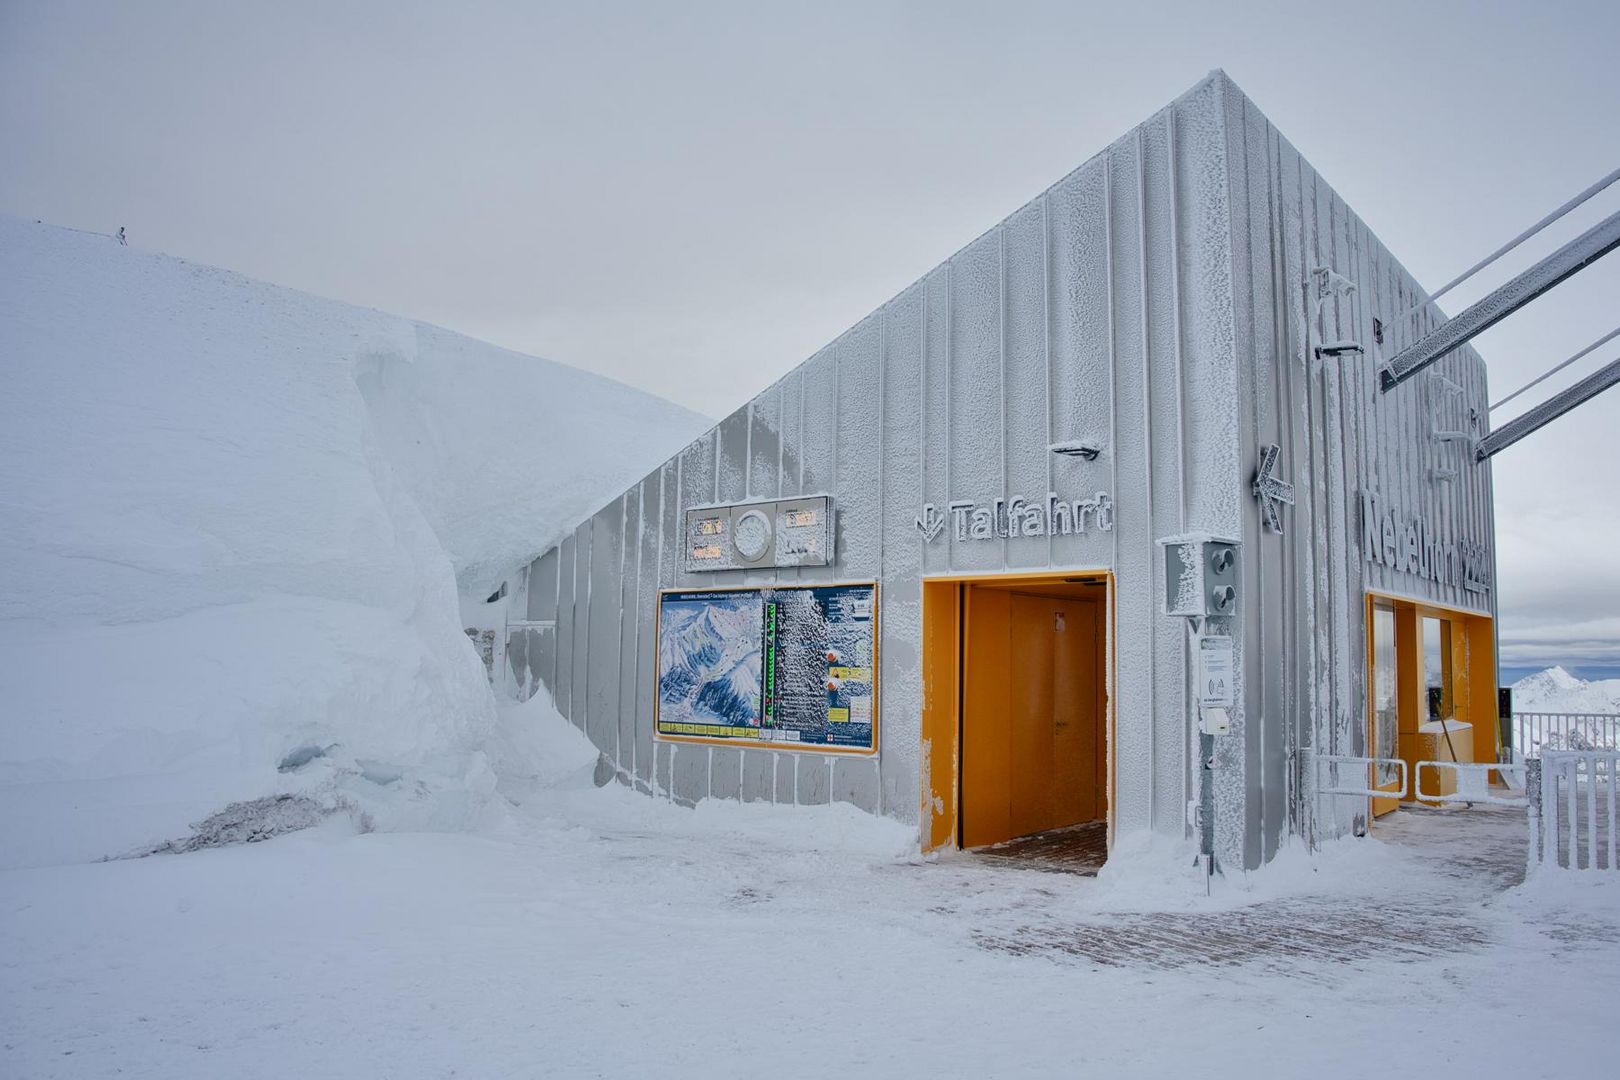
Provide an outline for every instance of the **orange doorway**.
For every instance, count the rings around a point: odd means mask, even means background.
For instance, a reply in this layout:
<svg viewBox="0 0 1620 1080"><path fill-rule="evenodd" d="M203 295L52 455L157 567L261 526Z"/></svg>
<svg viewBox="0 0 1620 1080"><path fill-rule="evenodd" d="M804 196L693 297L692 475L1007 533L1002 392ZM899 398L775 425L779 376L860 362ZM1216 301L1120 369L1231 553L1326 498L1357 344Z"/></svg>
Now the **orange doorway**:
<svg viewBox="0 0 1620 1080"><path fill-rule="evenodd" d="M1498 761L1499 743L1493 625L1489 617L1402 598L1368 595L1368 757L1404 760L1408 779L1404 793L1400 792L1397 768L1373 765L1372 787L1391 791L1389 797L1370 800L1375 819L1418 797L1417 763L1424 761L1479 763ZM1455 790L1455 776L1450 769L1424 769L1422 794L1448 794Z"/></svg>
<svg viewBox="0 0 1620 1080"><path fill-rule="evenodd" d="M1106 577L1014 578L925 583L924 730L929 747L926 806L930 847L952 842L963 848L976 848L1039 835L1043 857L1066 844L1082 844L1105 851L1109 796L1107 704L1109 593ZM1062 831L1096 822L1095 834L1061 841ZM954 766L946 776L940 766L948 760Z"/></svg>

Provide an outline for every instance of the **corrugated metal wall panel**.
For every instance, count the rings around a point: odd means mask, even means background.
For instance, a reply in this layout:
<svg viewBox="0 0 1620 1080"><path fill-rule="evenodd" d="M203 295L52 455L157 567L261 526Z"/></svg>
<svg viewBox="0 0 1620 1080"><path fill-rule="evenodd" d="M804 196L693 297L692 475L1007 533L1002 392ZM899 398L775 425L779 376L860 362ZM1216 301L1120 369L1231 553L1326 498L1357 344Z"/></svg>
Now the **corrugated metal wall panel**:
<svg viewBox="0 0 1620 1080"><path fill-rule="evenodd" d="M633 618L637 629L634 710L634 751L633 772L640 783L653 786L655 756L652 715L655 690L656 654L655 610L657 593L663 565L664 510L662 495L666 468L645 479L638 487L641 515L637 582L634 603L627 611L627 618Z"/></svg>
<svg viewBox="0 0 1620 1080"><path fill-rule="evenodd" d="M883 341L882 472L883 541L879 625L883 677L878 686L881 772L880 808L907 818L920 803L921 677L921 581L924 547L918 542L915 524L924 497L923 374L924 286L915 285L887 306Z"/></svg>
<svg viewBox="0 0 1620 1080"><path fill-rule="evenodd" d="M637 697L640 685L637 670L641 655L640 620L638 616L641 545L642 484L626 494L623 503L623 524L618 584L618 650L619 668L616 741L614 759L619 768L621 778L627 782L635 776L637 761Z"/></svg>
<svg viewBox="0 0 1620 1080"><path fill-rule="evenodd" d="M1050 355L1050 430L1053 441L1091 440L1102 449L1097 461L1048 455L1048 489L1092 496L1105 490L1116 500L1121 496L1115 477L1118 455L1115 434L1112 313L1109 185L1110 155L1098 157L1055 186L1046 197L1050 285L1046 297ZM1087 533L1049 538L1051 565L1063 567L1106 567L1114 565L1115 533L1092 528Z"/></svg>
<svg viewBox="0 0 1620 1080"><path fill-rule="evenodd" d="M1002 229L1002 336L1004 409L1002 419L1003 475L993 492L1037 500L1051 489L1050 378L1047 300L1049 287L1045 198L1031 203L1007 220ZM1046 536L1016 536L1005 541L1005 566L1015 568L1043 568L1049 565L1050 544Z"/></svg>
<svg viewBox="0 0 1620 1080"><path fill-rule="evenodd" d="M834 478L824 488L834 493L838 509L839 561L836 568L824 571L825 576L846 579L877 579L881 573L884 535L882 526L884 453L882 339L884 322L881 311L862 322L837 341L836 398L833 403L833 430L836 434Z"/></svg>
<svg viewBox="0 0 1620 1080"><path fill-rule="evenodd" d="M804 411L803 398L803 370L794 370L778 384L781 401L781 431L782 445L779 484L781 497L787 497L804 493L803 480Z"/></svg>
<svg viewBox="0 0 1620 1080"><path fill-rule="evenodd" d="M1260 843L1262 861L1276 852L1286 818L1286 779L1279 697L1281 651L1276 644L1282 612L1280 565L1259 524L1257 507L1250 506L1242 516L1241 579L1247 601L1241 611L1243 683L1249 704L1239 744L1229 754L1241 757L1246 781L1245 827ZM1273 335L1259 325L1259 308L1273 302L1272 240L1267 158L1264 140L1251 139L1255 119L1243 98L1229 94L1225 103L1230 171L1235 340L1248 344L1237 371L1239 422L1243 430L1256 430L1260 445L1278 441L1275 412L1275 343Z"/></svg>
<svg viewBox="0 0 1620 1080"><path fill-rule="evenodd" d="M1146 363L1145 266L1142 181L1138 139L1130 136L1111 147L1107 160L1108 182L1109 259L1114 342L1112 383L1117 421L1109 443L1115 466L1115 498L1119 508L1116 526L1115 728L1110 748L1114 758L1116 827L1125 831L1145 827L1150 817L1152 761L1149 733L1157 711L1154 693L1154 624L1157 620L1163 575L1149 513L1155 479L1150 468Z"/></svg>
<svg viewBox="0 0 1620 1080"><path fill-rule="evenodd" d="M1160 477L1174 476L1174 491L1164 491L1156 519L1158 537L1185 531L1243 539L1238 415L1239 353L1234 320L1238 299L1234 284L1232 162L1227 136L1231 84L1218 79L1201 89L1199 107L1174 108L1165 118L1162 163L1147 155L1150 196L1155 174L1162 168L1165 208L1150 202L1149 220L1164 223L1163 247L1150 243L1150 253L1162 250L1167 258L1159 275L1168 291L1166 327L1156 330L1152 348L1167 350L1168 361L1154 365L1151 410L1161 430L1171 434L1172 465L1159 468ZM1158 698L1166 702L1155 737L1154 825L1161 829L1183 819L1185 803L1197 797L1201 781L1189 626L1181 619L1159 619ZM1223 861L1251 865L1259 860L1258 777L1249 752L1259 724L1240 705L1230 710L1231 733L1217 741L1215 840ZM1240 703L1247 642L1240 621L1208 619L1203 631L1232 634Z"/></svg>
<svg viewBox="0 0 1620 1080"><path fill-rule="evenodd" d="M554 548L531 564L528 576L526 617L532 621L553 621L557 618L558 599L558 565L560 553L558 548ZM555 686L557 658L557 636L554 624L552 629L531 633L529 645L530 656L529 663L530 688L536 685Z"/></svg>
<svg viewBox="0 0 1620 1080"><path fill-rule="evenodd" d="M746 496L749 468L748 443L750 432L749 414L751 406L744 406L723 420L716 430L718 456L714 497L715 501L734 502L743 500Z"/></svg>
<svg viewBox="0 0 1620 1080"><path fill-rule="evenodd" d="M798 444L803 465L800 480L800 493L836 493L838 425L838 366L836 346L827 346L804 364L798 376L802 392L803 427ZM806 580L824 579L828 574L816 568L805 568L800 572ZM840 531L837 541L840 557L844 540Z"/></svg>
<svg viewBox="0 0 1620 1080"><path fill-rule="evenodd" d="M1163 575L1156 539L1185 533L1188 526L1186 511L1187 458L1179 277L1184 257L1179 245L1173 153L1176 110L1170 110L1141 127L1139 148L1145 228L1141 240L1147 268L1142 280L1147 341L1144 363L1146 381L1145 424L1149 432L1147 465L1152 477L1149 511L1151 537L1148 546L1158 574ZM1189 758L1184 741L1189 738L1186 659L1187 627L1182 619L1163 618L1154 610L1150 625L1153 637L1152 698L1154 705L1145 733L1149 763L1147 825L1182 820L1188 792L1183 769Z"/></svg>
<svg viewBox="0 0 1620 1080"><path fill-rule="evenodd" d="M716 451L717 431L712 431L689 446L678 455L677 489L675 501L676 532L671 537L675 544L675 577L670 584L687 587L708 581L707 575L689 573L685 568L683 531L684 527L684 510L690 507L710 504L716 501Z"/></svg>
<svg viewBox="0 0 1620 1080"><path fill-rule="evenodd" d="M924 277L920 284L923 324L921 354L923 358L920 469L923 485L922 501L944 510L952 498L951 454L949 440L953 429L950 420L951 405L950 268L949 263ZM921 554L924 574L939 574L949 572L953 545L946 543L925 545Z"/></svg>
<svg viewBox="0 0 1620 1080"><path fill-rule="evenodd" d="M781 414L781 390L779 384L772 387L749 405L749 470L745 499L766 499L778 497L780 489L782 462Z"/></svg>
<svg viewBox="0 0 1620 1080"><path fill-rule="evenodd" d="M1240 537L1246 603L1238 637L1242 695L1231 738L1217 740L1218 846L1225 862L1252 866L1273 854L1293 824L1300 746L1362 746L1361 594L1366 587L1413 593L1423 587L1359 559L1359 487L1371 482L1408 516L1436 495L1413 461L1432 452L1412 392L1374 402L1371 357L1323 365L1310 355L1308 275L1322 264L1359 283L1357 296L1324 307L1328 335L1370 340L1372 314L1400 311L1416 289L1384 249L1234 86L1214 76L978 239L724 421L642 484L632 501L603 511L535 565L534 582L551 573L557 591L531 585L531 604L554 605L558 626L553 671L540 667L561 708L632 772L683 803L710 795L806 803L843 799L915 822L920 764L920 575L1036 568L1112 568L1116 574L1115 685L1116 827L1182 833L1184 801L1197 793L1187 626L1161 615L1161 537L1192 529ZM874 759L652 741L654 607L658 587L880 579L882 752ZM707 502L827 491L839 506L834 567L715 575L681 570L682 508ZM1116 504L1115 529L1063 537L923 542L914 525L924 503L1040 497L1052 489L1073 500L1106 491ZM1259 446L1282 446L1281 472L1297 486L1284 537L1264 534L1248 485ZM1488 473L1474 469L1454 484L1458 520L1488 525ZM1048 442L1084 438L1103 445L1097 461L1052 457ZM1440 365L1483 400L1477 357L1457 356ZM614 689L587 680L584 660L599 649L613 653ZM1386 352L1420 328L1392 328ZM1470 602L1450 585L1438 600Z"/></svg>
<svg viewBox="0 0 1620 1080"><path fill-rule="evenodd" d="M587 701L585 729L593 743L616 760L618 753L618 715L620 676L620 602L622 586L623 520L623 498L594 515L589 532L588 604L583 655Z"/></svg>
<svg viewBox="0 0 1620 1080"><path fill-rule="evenodd" d="M1245 527L1256 540L1245 553L1244 569L1259 585L1258 623L1248 633L1260 655L1246 663L1248 712L1267 718L1261 746L1262 857L1269 857L1282 830L1274 821L1292 801L1274 796L1280 762L1272 740L1286 753L1298 747L1348 754L1366 753L1365 595L1369 589L1487 612L1490 598L1471 595L1459 585L1426 580L1362 558L1361 493L1373 490L1403 521L1421 515L1443 536L1491 542L1489 465L1475 466L1458 445L1434 441L1430 416L1434 379L1419 379L1385 396L1377 390L1377 366L1439 321L1432 308L1404 320L1397 318L1425 295L1404 269L1275 129L1234 89L1243 123L1229 125L1233 161L1246 163L1248 270L1253 287L1252 317L1243 335L1253 383L1253 420L1245 422L1244 445L1250 463L1269 441L1283 445L1282 473L1295 484L1296 504L1285 514L1289 536L1266 537L1251 511ZM1486 408L1485 368L1477 354L1465 347L1438 362L1435 371L1464 388L1456 415ZM1298 801L1306 831L1325 836L1347 831L1365 811L1364 800ZM1355 283L1353 294L1326 299L1317 319L1309 275L1324 266ZM1364 355L1319 360L1313 349L1324 340L1351 340L1365 347ZM1282 684L1271 674L1274 626L1283 630ZM1306 780L1298 762L1282 768L1290 787ZM1374 342L1373 318L1385 323L1384 343ZM1454 481L1438 480L1435 469L1458 468Z"/></svg>
<svg viewBox="0 0 1620 1080"><path fill-rule="evenodd" d="M574 719L573 696L574 617L575 565L575 538L571 533L561 540L558 547L558 604L554 634L557 652L555 680L550 686L557 709L571 721L577 723Z"/></svg>
<svg viewBox="0 0 1620 1080"><path fill-rule="evenodd" d="M947 377L950 409L945 413L950 497L985 500L1002 494L1004 479L1004 375L1002 351L1002 236L999 229L988 232L949 262ZM951 568L957 570L990 571L1004 567L1005 541L983 540L951 547Z"/></svg>

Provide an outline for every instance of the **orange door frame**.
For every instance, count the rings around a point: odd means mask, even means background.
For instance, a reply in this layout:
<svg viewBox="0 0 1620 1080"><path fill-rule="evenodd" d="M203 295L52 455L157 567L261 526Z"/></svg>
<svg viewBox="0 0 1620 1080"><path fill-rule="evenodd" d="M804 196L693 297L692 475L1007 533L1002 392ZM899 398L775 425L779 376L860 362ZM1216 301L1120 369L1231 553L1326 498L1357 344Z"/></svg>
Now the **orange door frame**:
<svg viewBox="0 0 1620 1080"><path fill-rule="evenodd" d="M966 586L971 584L1044 585L1090 582L1104 585L1105 682L1102 720L1105 734L1106 813L1109 845L1113 843L1116 770L1115 753L1115 587L1111 571L1091 569L1051 572L970 574L922 579L922 723L920 840L925 851L959 846L961 822L961 724L966 672L963 666Z"/></svg>
<svg viewBox="0 0 1620 1080"><path fill-rule="evenodd" d="M1373 608L1378 602L1392 606L1396 616L1398 753L1408 763L1408 799L1416 798L1416 754L1410 749L1425 718L1419 708L1423 675L1420 624L1425 616L1450 622L1454 717L1472 725L1472 759L1475 763L1500 761L1500 734L1498 730L1494 625L1489 615L1390 593L1370 591L1366 595L1366 650L1367 724L1369 757L1376 723L1373 654ZM1394 808L1394 799L1370 799L1372 815L1378 816Z"/></svg>

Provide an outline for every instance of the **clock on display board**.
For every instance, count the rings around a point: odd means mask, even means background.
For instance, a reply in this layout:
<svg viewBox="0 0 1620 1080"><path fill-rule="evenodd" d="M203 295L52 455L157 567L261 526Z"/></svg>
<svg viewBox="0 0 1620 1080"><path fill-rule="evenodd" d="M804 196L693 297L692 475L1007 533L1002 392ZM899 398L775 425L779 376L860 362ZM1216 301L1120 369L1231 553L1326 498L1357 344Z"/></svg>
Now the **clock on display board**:
<svg viewBox="0 0 1620 1080"><path fill-rule="evenodd" d="M733 571L774 567L781 568L831 565L834 549L832 497L823 493L781 499L721 505L712 503L685 508L684 569L689 572Z"/></svg>
<svg viewBox="0 0 1620 1080"><path fill-rule="evenodd" d="M733 531L733 543L736 549L745 559L752 560L760 559L769 549L772 536L772 528L769 518L759 510L749 510L736 520Z"/></svg>

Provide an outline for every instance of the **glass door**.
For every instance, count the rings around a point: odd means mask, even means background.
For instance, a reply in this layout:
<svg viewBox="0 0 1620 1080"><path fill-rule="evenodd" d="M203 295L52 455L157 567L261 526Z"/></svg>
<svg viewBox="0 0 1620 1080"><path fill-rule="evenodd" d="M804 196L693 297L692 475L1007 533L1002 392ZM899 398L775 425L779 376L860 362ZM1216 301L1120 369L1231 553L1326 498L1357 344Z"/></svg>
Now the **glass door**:
<svg viewBox="0 0 1620 1080"><path fill-rule="evenodd" d="M1392 605L1376 601L1372 607L1372 632L1371 636L1369 757L1394 759L1399 757L1399 688L1396 614ZM1372 768L1374 788L1392 791L1389 799L1373 798L1372 812L1376 816L1390 812L1398 806L1400 771L1395 765L1377 765Z"/></svg>

